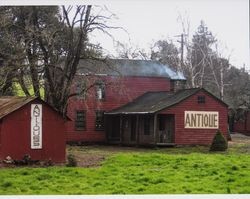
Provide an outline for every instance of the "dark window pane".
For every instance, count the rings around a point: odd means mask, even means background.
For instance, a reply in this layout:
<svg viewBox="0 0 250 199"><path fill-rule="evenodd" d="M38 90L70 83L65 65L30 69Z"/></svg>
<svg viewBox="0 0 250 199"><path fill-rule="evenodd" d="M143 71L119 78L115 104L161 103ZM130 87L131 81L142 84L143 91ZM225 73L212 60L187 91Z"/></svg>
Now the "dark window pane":
<svg viewBox="0 0 250 199"><path fill-rule="evenodd" d="M86 112L84 111L76 111L76 113L75 126L76 130L85 130L86 128Z"/></svg>
<svg viewBox="0 0 250 199"><path fill-rule="evenodd" d="M96 117L95 128L96 130L100 130L100 131L104 130L104 111L96 111Z"/></svg>
<svg viewBox="0 0 250 199"><path fill-rule="evenodd" d="M197 102L200 103L205 103L205 96L198 96L197 98Z"/></svg>

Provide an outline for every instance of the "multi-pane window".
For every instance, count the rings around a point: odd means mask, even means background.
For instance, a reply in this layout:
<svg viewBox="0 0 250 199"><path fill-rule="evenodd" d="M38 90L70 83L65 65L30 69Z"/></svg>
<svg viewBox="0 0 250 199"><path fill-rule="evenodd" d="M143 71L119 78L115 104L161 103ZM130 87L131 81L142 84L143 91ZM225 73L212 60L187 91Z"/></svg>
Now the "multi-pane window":
<svg viewBox="0 0 250 199"><path fill-rule="evenodd" d="M95 129L99 131L105 130L104 129L104 111L99 111L101 110L97 111L96 112L96 116Z"/></svg>
<svg viewBox="0 0 250 199"><path fill-rule="evenodd" d="M86 128L86 111L80 110L82 111L76 111L75 127L76 130L85 130Z"/></svg>
<svg viewBox="0 0 250 199"><path fill-rule="evenodd" d="M96 83L96 95L98 100L101 100L105 98L105 86L104 82L100 81Z"/></svg>
<svg viewBox="0 0 250 199"><path fill-rule="evenodd" d="M149 116L145 116L144 119L144 135L150 135L150 117Z"/></svg>
<svg viewBox="0 0 250 199"><path fill-rule="evenodd" d="M78 98L81 99L86 99L86 84L81 82L82 83L78 83L77 82L75 91L76 93Z"/></svg>
<svg viewBox="0 0 250 199"><path fill-rule="evenodd" d="M205 103L205 96L198 96L197 98L197 102L200 103Z"/></svg>

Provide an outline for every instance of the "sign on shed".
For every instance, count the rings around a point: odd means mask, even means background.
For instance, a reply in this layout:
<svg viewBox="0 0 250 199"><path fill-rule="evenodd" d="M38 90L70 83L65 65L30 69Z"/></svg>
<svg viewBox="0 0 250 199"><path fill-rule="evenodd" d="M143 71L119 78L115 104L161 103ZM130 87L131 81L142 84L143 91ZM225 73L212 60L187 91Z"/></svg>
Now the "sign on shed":
<svg viewBox="0 0 250 199"><path fill-rule="evenodd" d="M54 163L61 163L65 162L65 152L66 147L65 138L65 119L47 103L37 97L26 97L6 96L4 97L0 97L0 142L0 161L9 156L14 160L22 160L24 156L29 155L32 160L47 161L51 161Z"/></svg>
<svg viewBox="0 0 250 199"><path fill-rule="evenodd" d="M31 149L42 149L42 104L31 104Z"/></svg>
<svg viewBox="0 0 250 199"><path fill-rule="evenodd" d="M184 127L186 128L203 129L218 129L219 127L219 113L214 111L185 111L184 123Z"/></svg>

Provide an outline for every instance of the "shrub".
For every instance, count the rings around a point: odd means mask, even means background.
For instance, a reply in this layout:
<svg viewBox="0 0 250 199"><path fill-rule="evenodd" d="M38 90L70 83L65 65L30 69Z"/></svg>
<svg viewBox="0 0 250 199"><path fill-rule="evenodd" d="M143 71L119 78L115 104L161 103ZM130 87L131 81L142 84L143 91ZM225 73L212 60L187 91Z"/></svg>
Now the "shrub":
<svg viewBox="0 0 250 199"><path fill-rule="evenodd" d="M210 151L226 151L228 147L228 145L227 141L220 131L219 130L215 133L217 134L215 135L211 145L210 147Z"/></svg>
<svg viewBox="0 0 250 199"><path fill-rule="evenodd" d="M77 165L77 161L74 155L73 154L69 154L67 157L68 161L67 166L70 167L76 167Z"/></svg>
<svg viewBox="0 0 250 199"><path fill-rule="evenodd" d="M31 163L31 156L29 154L25 154L23 157L23 163L26 165Z"/></svg>

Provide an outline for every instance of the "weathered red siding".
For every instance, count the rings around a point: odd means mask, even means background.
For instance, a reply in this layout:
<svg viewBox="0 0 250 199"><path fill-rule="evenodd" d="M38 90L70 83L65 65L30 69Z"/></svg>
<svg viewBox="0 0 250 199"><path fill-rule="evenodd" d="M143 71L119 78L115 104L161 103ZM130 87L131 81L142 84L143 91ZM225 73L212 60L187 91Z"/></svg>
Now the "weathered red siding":
<svg viewBox="0 0 250 199"><path fill-rule="evenodd" d="M106 96L104 100L100 101L96 100L95 92L95 88L90 89L88 98L86 100L80 100L76 97L72 98L69 102L68 111L68 117L74 120L75 118L75 110L86 110L87 125L86 130L82 131L76 131L74 121L67 122L67 141L72 141L95 142L106 142L106 136L104 131L95 131L95 110L101 110L108 111L121 106L131 101L141 95L149 91L170 91L170 80L166 78L162 77L126 77L105 76L101 78L108 84L106 87Z"/></svg>
<svg viewBox="0 0 250 199"><path fill-rule="evenodd" d="M50 159L54 162L65 162L65 132L64 121L60 115L50 107L44 103L39 100L35 100L25 105L21 108L15 111L4 117L2 122L1 129L1 154L0 158L3 159L9 156L14 159L22 159L25 154L29 154L33 160L48 160ZM43 104L42 115L43 113L42 121L42 125L43 130L42 137L42 149L31 149L31 129L31 103Z"/></svg>
<svg viewBox="0 0 250 199"><path fill-rule="evenodd" d="M210 145L216 132L216 129L190 129L184 128L184 111L219 111L219 128L226 138L228 138L228 132L227 134L228 128L227 121L228 111L227 107L217 100L206 93L206 92L201 91L196 94L190 97L178 104L174 106L160 112L166 114L175 114L175 144L180 145L206 145ZM197 96L203 94L206 98L206 103L202 104L197 104Z"/></svg>
<svg viewBox="0 0 250 199"><path fill-rule="evenodd" d="M235 122L234 125L234 129L232 129L236 132L243 133L247 135L250 135L250 112L247 112L245 116L244 120L240 120Z"/></svg>
<svg viewBox="0 0 250 199"><path fill-rule="evenodd" d="M2 126L2 121L0 118L0 160L2 156L2 149L1 151L2 147L2 130L1 132Z"/></svg>

